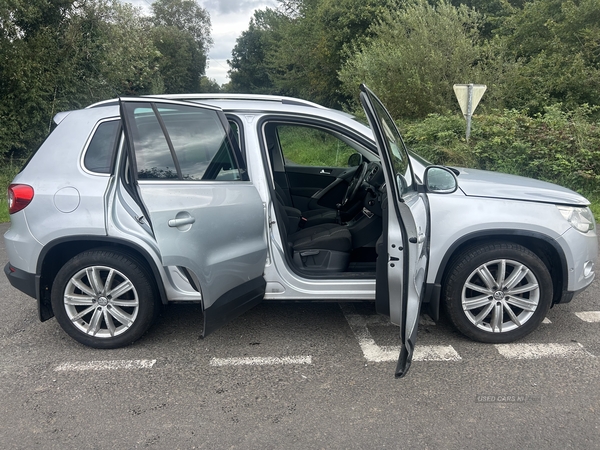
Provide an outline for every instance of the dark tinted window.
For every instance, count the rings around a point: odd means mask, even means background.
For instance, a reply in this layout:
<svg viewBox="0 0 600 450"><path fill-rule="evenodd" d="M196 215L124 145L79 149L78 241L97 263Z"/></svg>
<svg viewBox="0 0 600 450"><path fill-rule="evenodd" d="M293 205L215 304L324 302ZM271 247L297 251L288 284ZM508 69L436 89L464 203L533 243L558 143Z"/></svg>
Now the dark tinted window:
<svg viewBox="0 0 600 450"><path fill-rule="evenodd" d="M232 142L228 139L224 125L216 111L181 105L156 105L155 109L148 103L125 104L129 115L139 179L173 179L197 181L202 180L240 180L241 176L233 154Z"/></svg>
<svg viewBox="0 0 600 450"><path fill-rule="evenodd" d="M111 167L120 129L120 120L114 120L101 123L97 128L88 146L84 159L84 166L89 170L93 172L107 174L111 173Z"/></svg>

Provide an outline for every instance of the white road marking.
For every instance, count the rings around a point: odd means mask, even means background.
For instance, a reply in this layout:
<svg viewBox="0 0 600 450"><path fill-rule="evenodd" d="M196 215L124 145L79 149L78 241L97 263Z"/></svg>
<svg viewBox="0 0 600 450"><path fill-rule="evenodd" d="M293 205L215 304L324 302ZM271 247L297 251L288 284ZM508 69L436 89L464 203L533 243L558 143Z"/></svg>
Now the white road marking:
<svg viewBox="0 0 600 450"><path fill-rule="evenodd" d="M450 345L419 345L418 342L414 349L413 360L416 361L458 361L462 359L455 349Z"/></svg>
<svg viewBox="0 0 600 450"><path fill-rule="evenodd" d="M595 357L585 350L582 345L578 343L564 344L551 343L543 344L522 344L514 343L512 344L494 344L495 347L501 355L508 359L537 359L549 357L563 358L570 357Z"/></svg>
<svg viewBox="0 0 600 450"><path fill-rule="evenodd" d="M96 371L103 370L111 370L124 369L128 370L135 369L148 369L153 367L156 362L155 358L154 360L121 360L93 361L69 363L63 363L54 368L54 371L85 371L92 370Z"/></svg>
<svg viewBox="0 0 600 450"><path fill-rule="evenodd" d="M586 322L597 323L595 322L600 322L600 311L586 311L584 312L575 312L574 314L582 320Z"/></svg>
<svg viewBox="0 0 600 450"><path fill-rule="evenodd" d="M298 365L305 364L312 364L312 356L297 356L293 357L244 357L222 358L212 358L209 365L219 367L223 366L262 365L285 365L294 364Z"/></svg>
<svg viewBox="0 0 600 450"><path fill-rule="evenodd" d="M553 323L547 318L544 318L542 322L544 324L549 324Z"/></svg>
<svg viewBox="0 0 600 450"><path fill-rule="evenodd" d="M364 358L370 362L376 362L397 361L400 351L400 346L380 346L376 344L369 331L368 325L379 324L379 320L373 318L381 316L363 316L357 313L353 305L341 303L340 306L348 323L356 338L363 353ZM451 345L430 346L417 344L414 351L413 356L413 361L457 361L462 359ZM386 324L389 324L389 319L386 319Z"/></svg>

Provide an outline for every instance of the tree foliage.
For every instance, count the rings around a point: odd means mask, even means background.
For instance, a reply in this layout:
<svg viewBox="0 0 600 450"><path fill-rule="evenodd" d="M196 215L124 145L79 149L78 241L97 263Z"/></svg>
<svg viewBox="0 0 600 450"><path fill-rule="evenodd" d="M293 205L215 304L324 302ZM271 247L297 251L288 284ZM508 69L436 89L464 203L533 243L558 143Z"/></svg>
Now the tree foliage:
<svg viewBox="0 0 600 450"><path fill-rule="evenodd" d="M149 18L143 17L138 9L117 0L1 0L0 5L0 156L7 155L25 157L38 146L50 130L55 112L83 107L93 102L121 95L136 95L169 92L190 92L213 87L201 81L205 71L207 50L210 45L210 19L205 11L190 0L159 0L155 5L155 15Z"/></svg>
<svg viewBox="0 0 600 450"><path fill-rule="evenodd" d="M346 100L337 73L348 56L347 50L368 36L371 24L381 15L398 5L397 0L294 0L282 2L278 10L257 11L251 21L248 30L242 33L233 50L230 65L231 89L246 92L268 92L303 97L331 106L338 106Z"/></svg>
<svg viewBox="0 0 600 450"><path fill-rule="evenodd" d="M387 103L391 113L396 117L421 117L434 112L444 112L454 108L456 103L452 87L456 82L476 82L481 71L477 64L481 51L478 45L478 26L481 16L465 6L455 7L443 0L433 6L424 0L417 0L409 2L402 9L387 12L371 29L374 36L358 48L339 73L340 80L349 96L356 92L359 84L365 82Z"/></svg>
<svg viewBox="0 0 600 450"><path fill-rule="evenodd" d="M274 10L268 8L264 10L257 10L251 19L247 30L242 32L236 40L236 44L232 51L232 59L227 61L231 68L229 72L230 81L228 89L235 92L254 93L274 93L275 88L269 75L269 67L266 56L277 46L277 28L286 18Z"/></svg>

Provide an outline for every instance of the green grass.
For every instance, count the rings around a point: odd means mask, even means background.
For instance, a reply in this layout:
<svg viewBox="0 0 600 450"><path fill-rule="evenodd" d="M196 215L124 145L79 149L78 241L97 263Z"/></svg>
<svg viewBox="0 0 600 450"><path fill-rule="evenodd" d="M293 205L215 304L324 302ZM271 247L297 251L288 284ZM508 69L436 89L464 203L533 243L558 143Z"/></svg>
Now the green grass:
<svg viewBox="0 0 600 450"><path fill-rule="evenodd" d="M316 167L347 167L349 156L357 152L352 147L330 134L322 130L308 127L283 125L278 127L278 132L280 143L285 159L289 162L300 165Z"/></svg>
<svg viewBox="0 0 600 450"><path fill-rule="evenodd" d="M6 194L8 186L19 171L21 167L21 163L17 164L13 161L6 161L0 168L0 223L10 222L10 217L8 211L7 195Z"/></svg>
<svg viewBox="0 0 600 450"><path fill-rule="evenodd" d="M597 223L600 224L600 196L593 195L586 198L591 202L591 206L590 207L593 213Z"/></svg>

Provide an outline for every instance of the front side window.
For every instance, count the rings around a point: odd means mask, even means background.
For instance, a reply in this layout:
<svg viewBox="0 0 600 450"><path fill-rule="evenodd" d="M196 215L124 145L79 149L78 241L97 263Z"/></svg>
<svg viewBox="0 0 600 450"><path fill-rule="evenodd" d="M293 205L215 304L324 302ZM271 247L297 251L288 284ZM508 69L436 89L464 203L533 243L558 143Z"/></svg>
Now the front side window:
<svg viewBox="0 0 600 450"><path fill-rule="evenodd" d="M217 111L177 104L133 103L127 102L123 104L126 115L137 167L137 175L139 179L161 179L191 181L205 181L209 180L226 181L242 180L242 175L234 153L234 142L229 139L224 122Z"/></svg>

